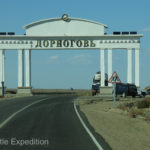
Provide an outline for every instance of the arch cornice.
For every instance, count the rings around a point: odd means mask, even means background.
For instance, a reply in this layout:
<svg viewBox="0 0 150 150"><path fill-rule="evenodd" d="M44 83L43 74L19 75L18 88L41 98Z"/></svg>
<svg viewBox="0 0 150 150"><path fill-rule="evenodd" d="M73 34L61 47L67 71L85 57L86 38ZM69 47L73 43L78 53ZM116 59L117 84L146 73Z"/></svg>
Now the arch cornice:
<svg viewBox="0 0 150 150"><path fill-rule="evenodd" d="M24 26L25 29L27 29L34 26L45 23L50 22L59 21L63 19L61 18L49 18L51 19L46 19L37 21ZM96 24L101 26L105 26L103 27L108 28L108 26L101 23L89 20L85 19L77 18L69 18L69 21L73 20L76 21L86 22Z"/></svg>

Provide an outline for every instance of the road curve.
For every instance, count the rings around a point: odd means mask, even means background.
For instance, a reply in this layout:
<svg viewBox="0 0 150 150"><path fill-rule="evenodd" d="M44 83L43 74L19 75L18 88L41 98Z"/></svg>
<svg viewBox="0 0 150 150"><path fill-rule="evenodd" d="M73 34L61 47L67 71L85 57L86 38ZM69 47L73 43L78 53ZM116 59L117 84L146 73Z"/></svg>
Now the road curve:
<svg viewBox="0 0 150 150"><path fill-rule="evenodd" d="M21 99L21 98L8 101L1 101L0 104L0 119L0 125L13 114L15 114L0 130L0 150L30 150L99 150L95 144L82 125L78 117L75 112L73 103L74 97L72 96L65 96L35 96ZM26 106L30 106L27 109ZM21 111L22 108L26 108ZM16 114L15 112L20 112Z"/></svg>

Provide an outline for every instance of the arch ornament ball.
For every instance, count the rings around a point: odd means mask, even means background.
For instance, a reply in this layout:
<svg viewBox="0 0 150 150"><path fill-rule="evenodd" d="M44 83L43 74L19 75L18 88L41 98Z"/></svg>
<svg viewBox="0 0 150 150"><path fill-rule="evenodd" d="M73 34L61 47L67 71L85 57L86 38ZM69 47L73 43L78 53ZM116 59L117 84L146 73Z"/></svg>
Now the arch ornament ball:
<svg viewBox="0 0 150 150"><path fill-rule="evenodd" d="M69 18L68 14L63 14L62 16L62 20L67 21L69 20Z"/></svg>

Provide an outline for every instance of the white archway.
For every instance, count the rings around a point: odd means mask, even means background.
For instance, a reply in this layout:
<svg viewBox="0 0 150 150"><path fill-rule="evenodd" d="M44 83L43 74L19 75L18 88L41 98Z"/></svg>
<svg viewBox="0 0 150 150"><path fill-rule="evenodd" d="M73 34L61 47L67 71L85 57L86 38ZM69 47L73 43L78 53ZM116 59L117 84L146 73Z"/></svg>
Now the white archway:
<svg viewBox="0 0 150 150"><path fill-rule="evenodd" d="M128 62L127 67L128 74L127 75L127 79L128 83L132 83L132 59L132 55L133 55L132 51L135 51L135 83L138 88L140 86L139 77L139 59L140 41L141 35L135 33L127 34L105 34L105 29L107 26L103 24L83 19L74 18L70 18L66 15L61 18L57 18L44 20L32 23L23 27L27 30L25 35L0 35L0 82L4 82L4 60L5 50L9 49L10 50L18 50L18 93L31 93L31 51L34 50L55 50L55 49L59 50L68 49L66 50L87 49L91 49L91 50L95 49L100 50L100 57L101 83L101 87L105 87L105 82L104 78L106 69L104 64L105 60L104 50L108 50L108 77L112 76L112 60L113 62L112 54L113 50L118 49L126 49L127 51ZM25 70L26 75L25 86L24 83L24 51L25 53L25 61L26 59ZM113 85L109 84L109 88ZM2 88L1 83L0 88Z"/></svg>

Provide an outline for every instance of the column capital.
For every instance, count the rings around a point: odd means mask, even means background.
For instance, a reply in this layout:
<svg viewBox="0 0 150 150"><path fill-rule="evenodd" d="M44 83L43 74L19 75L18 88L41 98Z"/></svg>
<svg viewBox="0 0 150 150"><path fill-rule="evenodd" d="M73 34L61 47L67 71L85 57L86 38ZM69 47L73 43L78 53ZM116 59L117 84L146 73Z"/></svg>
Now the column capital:
<svg viewBox="0 0 150 150"><path fill-rule="evenodd" d="M140 51L140 48L136 48L133 50L137 51Z"/></svg>
<svg viewBox="0 0 150 150"><path fill-rule="evenodd" d="M107 48L100 48L100 50L107 50Z"/></svg>

